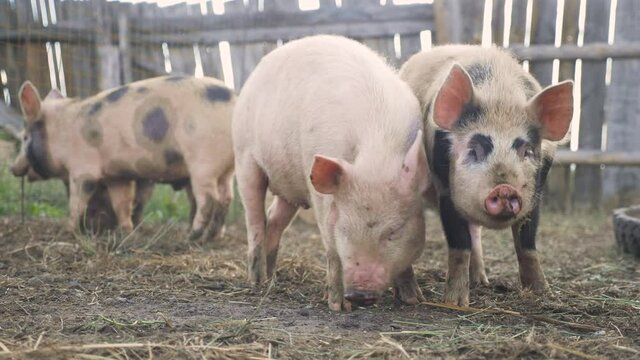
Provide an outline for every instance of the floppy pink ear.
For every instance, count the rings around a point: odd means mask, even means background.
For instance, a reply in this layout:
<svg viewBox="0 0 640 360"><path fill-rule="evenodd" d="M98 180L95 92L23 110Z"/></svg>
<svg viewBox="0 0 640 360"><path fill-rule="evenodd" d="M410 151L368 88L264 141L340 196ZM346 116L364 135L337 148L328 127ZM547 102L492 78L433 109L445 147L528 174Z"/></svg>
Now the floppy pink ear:
<svg viewBox="0 0 640 360"><path fill-rule="evenodd" d="M471 101L473 97L473 86L471 80L465 70L459 64L454 64L451 69L444 83L437 94L434 104L434 110L433 115L435 123L440 127L444 129L449 130L453 127L461 115L465 105Z"/></svg>
<svg viewBox="0 0 640 360"><path fill-rule="evenodd" d="M569 80L550 86L544 89L531 100L529 106L537 118L542 127L542 137L547 140L556 141L562 140L568 131L573 115L573 81Z"/></svg>
<svg viewBox="0 0 640 360"><path fill-rule="evenodd" d="M412 192L417 190L419 193L423 193L429 187L429 176L428 171L427 158L423 142L423 134L422 130L419 130L413 143L405 156L400 174L400 191L405 194L409 194Z"/></svg>
<svg viewBox="0 0 640 360"><path fill-rule="evenodd" d="M332 194L336 193L343 180L342 178L345 173L345 168L341 165L339 160L319 155L314 155L314 162L312 166L310 178L312 184L317 191L323 194Z"/></svg>
<svg viewBox="0 0 640 360"><path fill-rule="evenodd" d="M32 83L27 80L21 87L19 93L20 104L22 109L23 114L27 123L29 123L36 120L40 114L41 104L41 99L38 91Z"/></svg>

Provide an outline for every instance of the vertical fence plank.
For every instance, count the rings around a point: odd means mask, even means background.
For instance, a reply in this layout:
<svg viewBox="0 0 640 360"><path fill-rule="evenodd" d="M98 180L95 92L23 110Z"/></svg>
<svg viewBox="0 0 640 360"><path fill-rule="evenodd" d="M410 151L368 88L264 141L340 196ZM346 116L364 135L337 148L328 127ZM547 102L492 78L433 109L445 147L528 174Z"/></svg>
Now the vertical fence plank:
<svg viewBox="0 0 640 360"><path fill-rule="evenodd" d="M579 150L601 149L602 129L604 118L604 107L606 92L605 78L606 74L606 61L594 61L582 60L581 111L579 133ZM599 208L602 198L602 172L600 166L592 166L578 165L575 172L575 183L573 197L576 207L583 207L588 206L592 209ZM584 41L585 45L592 42L606 42L607 38L609 22L608 20L610 1L606 0L591 0L587 1Z"/></svg>
<svg viewBox="0 0 640 360"><path fill-rule="evenodd" d="M620 59L613 61L612 78L605 107L605 117L607 121L607 149L613 151L640 151L640 125L638 127L640 110L640 86L640 59ZM627 204L640 199L640 169L608 167L604 173L604 186L605 196L620 204ZM640 41L640 2L632 0L619 0L617 5L615 39L616 44L634 41Z"/></svg>
<svg viewBox="0 0 640 360"><path fill-rule="evenodd" d="M436 30L436 44L441 45L449 43L460 43L479 44L482 39L483 18L484 8L484 1L474 0L435 0L434 7Z"/></svg>

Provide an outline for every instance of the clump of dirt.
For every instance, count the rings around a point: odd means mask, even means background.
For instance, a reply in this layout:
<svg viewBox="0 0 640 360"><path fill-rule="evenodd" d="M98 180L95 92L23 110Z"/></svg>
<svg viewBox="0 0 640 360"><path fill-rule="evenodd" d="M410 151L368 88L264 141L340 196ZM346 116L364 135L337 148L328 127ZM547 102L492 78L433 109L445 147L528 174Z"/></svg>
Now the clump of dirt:
<svg viewBox="0 0 640 360"><path fill-rule="evenodd" d="M287 231L282 241L276 281L256 290L245 282L246 239L243 226L231 226L224 238L214 243L188 242L186 224L178 223L143 225L132 235L109 234L99 237L74 236L65 230L64 221L0 219L0 358L65 358L82 356L180 358L392 358L637 358L640 354L640 276L636 259L616 253L608 214L568 216L551 212L543 217L538 247L551 288L550 296L540 297L520 290L515 255L509 233L485 231L483 243L491 286L471 289L472 308L462 310L440 305L446 271L446 245L436 216L429 211L427 246L415 267L419 282L428 303L412 307L396 302L390 292L376 305L346 313L329 312L324 299L324 254L317 229L298 222Z"/></svg>

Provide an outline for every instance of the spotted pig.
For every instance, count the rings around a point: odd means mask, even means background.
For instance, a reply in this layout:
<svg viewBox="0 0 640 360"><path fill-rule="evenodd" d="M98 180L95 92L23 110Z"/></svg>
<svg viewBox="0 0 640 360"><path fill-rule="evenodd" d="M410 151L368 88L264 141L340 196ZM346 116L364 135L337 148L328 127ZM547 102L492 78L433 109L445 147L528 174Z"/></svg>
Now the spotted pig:
<svg viewBox="0 0 640 360"><path fill-rule="evenodd" d="M248 79L239 97L233 118L233 131L238 187L245 209L248 238L248 276L255 285L273 275L281 236L299 208L313 207L326 251L327 261L328 305L331 309L349 311L352 304L368 305L376 301L388 286L393 285L399 298L408 303L417 303L423 298L414 277L412 264L423 250L425 227L420 193L425 190L428 182L426 156L422 144L421 112L417 100L408 87L380 57L358 42L335 36L316 36L290 42L265 56ZM265 215L265 194L268 188L276 196Z"/></svg>
<svg viewBox="0 0 640 360"><path fill-rule="evenodd" d="M545 291L547 284L539 262L535 244L542 190L555 153L557 143L563 140L569 128L573 113L573 82L567 81L542 89L537 81L509 54L503 50L466 45L440 46L411 57L402 68L401 77L407 81L419 99L424 110L425 140L431 172L435 175L431 193L435 195L449 249L448 272L444 301L463 306L469 305L469 284L488 284L483 261L481 242L481 227L496 229L511 227L519 265L522 286L537 292Z"/></svg>
<svg viewBox="0 0 640 360"><path fill-rule="evenodd" d="M91 197L101 186L105 187L120 225L126 232L133 229L132 216L135 182L148 181L173 184L175 188L186 187L195 209L192 219L191 238L200 238L206 231L207 238L215 236L222 228L227 208L232 198L233 152L231 141L231 116L235 100L235 94L217 79L171 76L144 80L106 91L86 99L66 98L54 90L42 101L36 88L28 81L22 86L19 96L25 123L25 136L22 142L22 150L31 169L43 178L68 178L70 201L70 215L69 226L75 229ZM14 174L21 176L25 171L18 160L14 166Z"/></svg>

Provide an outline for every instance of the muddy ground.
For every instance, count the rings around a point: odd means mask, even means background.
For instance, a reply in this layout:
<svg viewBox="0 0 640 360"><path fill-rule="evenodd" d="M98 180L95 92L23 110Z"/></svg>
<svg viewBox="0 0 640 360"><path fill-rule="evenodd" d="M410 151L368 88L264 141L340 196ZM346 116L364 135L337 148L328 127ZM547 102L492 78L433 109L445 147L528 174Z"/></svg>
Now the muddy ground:
<svg viewBox="0 0 640 360"><path fill-rule="evenodd" d="M429 303L411 307L397 303L389 292L379 304L347 313L330 313L324 300L324 261L320 238L316 229L299 221L287 231L282 243L277 280L273 286L253 291L245 281L245 242L243 226L231 227L224 238L215 243L189 243L184 224L145 225L132 236L74 237L64 230L63 221L31 220L23 224L17 218L0 218L0 358L200 358L395 358L640 358L640 261L616 252L609 214L567 216L548 212L543 217L539 243L544 268L551 285L551 294L542 298L520 291L515 256L509 232L485 232L484 247L491 286L471 290L472 310L463 311L438 307L444 287L446 247L437 217L429 211L427 248L416 266L420 285Z"/></svg>

